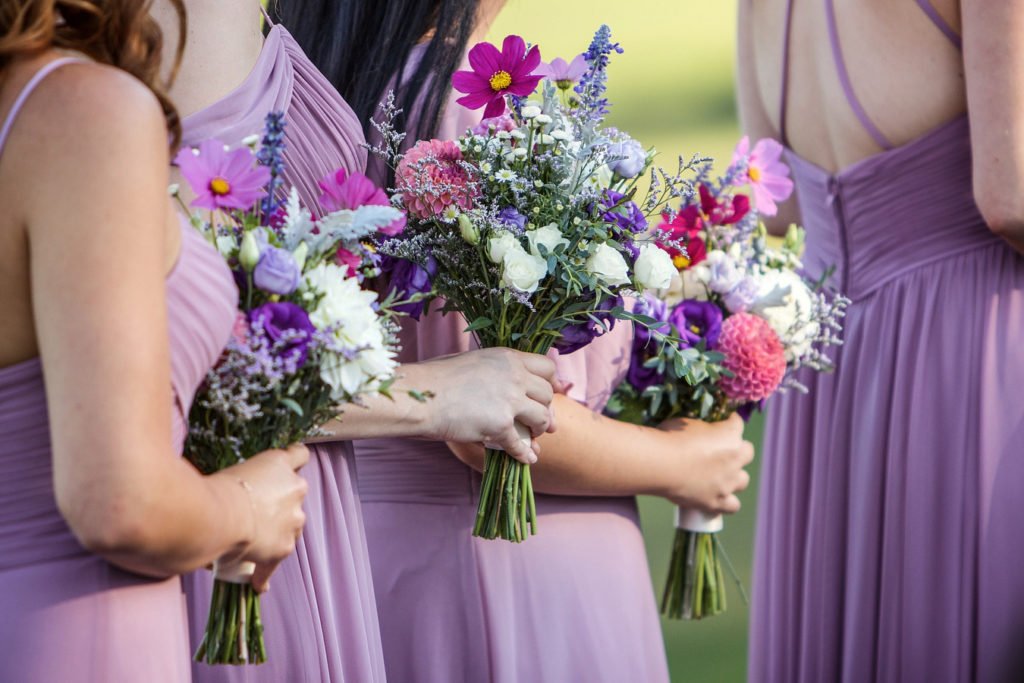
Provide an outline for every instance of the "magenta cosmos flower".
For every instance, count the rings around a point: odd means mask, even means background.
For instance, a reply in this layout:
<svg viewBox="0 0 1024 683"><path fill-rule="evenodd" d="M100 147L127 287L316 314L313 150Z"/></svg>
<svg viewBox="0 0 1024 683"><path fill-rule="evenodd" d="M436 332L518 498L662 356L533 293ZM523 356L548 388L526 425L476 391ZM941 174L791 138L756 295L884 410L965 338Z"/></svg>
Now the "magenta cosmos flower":
<svg viewBox="0 0 1024 683"><path fill-rule="evenodd" d="M737 145L732 161L733 166L744 159L747 164L747 173L739 178L739 183L748 182L753 192L755 208L762 214L771 216L777 213L777 203L788 199L793 190L793 182L789 177L789 167L780 160L783 149L782 145L774 139L766 138L758 141L751 150L748 136L744 136Z"/></svg>
<svg viewBox="0 0 1024 683"><path fill-rule="evenodd" d="M319 181L319 186L323 192L319 201L328 211L355 210L362 206L373 205L392 206L385 192L378 187L365 175L357 172L349 174L345 169L340 169L333 173L329 174ZM389 236L399 235L406 226L406 219L404 215L384 228L379 229L380 233Z"/></svg>
<svg viewBox="0 0 1024 683"><path fill-rule="evenodd" d="M486 106L484 118L496 117L504 113L506 107L505 94L526 97L534 91L542 76L533 72L540 66L541 57L539 49L536 45L527 52L525 41L520 36L510 35L505 38L500 53L494 45L486 42L479 43L470 50L468 56L472 71L457 71L452 78L453 87L466 95L456 101L472 111Z"/></svg>
<svg viewBox="0 0 1024 683"><path fill-rule="evenodd" d="M232 209L249 210L265 196L267 184L271 178L269 169L259 164L251 150L245 147L228 151L222 142L212 139L201 142L197 151L189 148L182 149L175 158L175 162L196 196L190 206L212 210Z"/></svg>
<svg viewBox="0 0 1024 683"><path fill-rule="evenodd" d="M577 84L589 67L584 55L579 54L570 63L561 58L556 58L550 63L542 63L536 73L546 78L562 90L567 90Z"/></svg>

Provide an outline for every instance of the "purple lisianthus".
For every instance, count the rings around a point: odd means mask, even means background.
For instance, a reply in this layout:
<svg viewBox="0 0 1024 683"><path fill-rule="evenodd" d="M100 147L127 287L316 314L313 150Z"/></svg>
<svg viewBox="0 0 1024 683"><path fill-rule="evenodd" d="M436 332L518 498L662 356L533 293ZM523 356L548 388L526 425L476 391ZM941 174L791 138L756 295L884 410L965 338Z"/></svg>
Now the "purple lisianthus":
<svg viewBox="0 0 1024 683"><path fill-rule="evenodd" d="M720 308L712 302L692 300L684 300L674 307L668 318L669 322L675 327L680 338L686 346L696 346L701 340L705 341L707 350L715 348L721 334L723 316Z"/></svg>
<svg viewBox="0 0 1024 683"><path fill-rule="evenodd" d="M280 357L294 357L300 367L306 362L309 345L316 330L305 310L295 304L288 302L271 303L261 305L249 312L248 319L251 327L262 327L265 334L275 345L282 343L282 348L277 352Z"/></svg>
<svg viewBox="0 0 1024 683"><path fill-rule="evenodd" d="M744 422L749 422L750 419L755 411L760 412L763 410L765 401L762 400L757 402L749 402L742 405L737 408L736 413L742 418Z"/></svg>
<svg viewBox="0 0 1024 683"><path fill-rule="evenodd" d="M661 383L664 379L663 375L655 368L645 367L646 362L656 355L658 350L650 327L637 323L634 327L634 335L630 365L627 374L627 382L639 392L643 392L647 388ZM645 295L637 300L633 310L635 314L646 316L660 322L653 325L656 330L667 333L669 329L667 322L667 307L664 301Z"/></svg>
<svg viewBox="0 0 1024 683"><path fill-rule="evenodd" d="M623 178L634 178L642 172L647 162L647 154L645 149L635 140L631 139L615 143L610 146L608 151L615 159L609 162L609 168L615 173Z"/></svg>
<svg viewBox="0 0 1024 683"><path fill-rule="evenodd" d="M620 230L634 234L644 232L648 226L646 218L637 205L621 193L610 189L603 192L600 204L602 220L614 225Z"/></svg>
<svg viewBox="0 0 1024 683"><path fill-rule="evenodd" d="M567 355L579 350L590 344L593 340L612 330L615 326L616 320L612 313L615 308L623 306L623 300L621 296L615 296L604 300L598 308L592 315L596 320L589 318L582 322L561 329L561 336L554 345L561 355Z"/></svg>
<svg viewBox="0 0 1024 683"><path fill-rule="evenodd" d="M301 273L298 264L292 254L284 249L273 247L267 247L262 253L253 273L253 282L255 286L267 292L280 295L288 295L295 291L301 278Z"/></svg>
<svg viewBox="0 0 1024 683"><path fill-rule="evenodd" d="M433 257L429 256L425 267L411 261L387 256L383 256L381 265L382 275L387 279L389 291L394 293L401 299L406 299L418 294L428 294L432 288L432 281L438 270L436 261ZM414 319L419 321L426 304L425 300L393 306L394 310L408 315Z"/></svg>
<svg viewBox="0 0 1024 683"><path fill-rule="evenodd" d="M509 206L501 210L497 215L498 220L507 227L515 228L520 232L524 230L527 222L527 218L513 207Z"/></svg>

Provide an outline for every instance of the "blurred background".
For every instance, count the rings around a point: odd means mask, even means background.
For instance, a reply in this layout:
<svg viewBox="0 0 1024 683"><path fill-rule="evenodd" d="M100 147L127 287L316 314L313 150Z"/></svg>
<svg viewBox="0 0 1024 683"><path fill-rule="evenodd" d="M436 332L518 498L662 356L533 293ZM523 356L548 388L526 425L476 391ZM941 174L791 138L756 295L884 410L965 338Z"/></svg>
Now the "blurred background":
<svg viewBox="0 0 1024 683"><path fill-rule="evenodd" d="M645 145L658 148L661 164L674 169L676 157L699 153L719 160L723 170L739 137L733 91L736 3L689 0L636 0L630 3L595 0L510 0L491 32L492 43L511 33L516 33L540 47L545 62L559 56L568 60L586 49L593 32L601 23L608 24L625 54L614 56L610 70L611 123L630 133ZM661 621L673 682L706 681L725 683L745 681L748 610L731 584L727 614L697 622ZM660 499L641 499L642 519L654 589L659 601L673 535L671 506ZM721 539L745 586L749 591L758 466L755 460L752 486L743 496L743 511L729 519ZM747 426L747 438L760 445L762 421L757 417Z"/></svg>

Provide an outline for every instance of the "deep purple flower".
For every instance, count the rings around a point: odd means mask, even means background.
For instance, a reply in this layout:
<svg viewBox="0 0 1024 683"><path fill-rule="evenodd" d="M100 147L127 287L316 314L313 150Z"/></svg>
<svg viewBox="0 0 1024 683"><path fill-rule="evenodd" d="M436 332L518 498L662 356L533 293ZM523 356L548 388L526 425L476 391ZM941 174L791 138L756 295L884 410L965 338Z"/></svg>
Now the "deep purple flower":
<svg viewBox="0 0 1024 683"><path fill-rule="evenodd" d="M763 410L765 401L762 400L757 402L748 402L738 407L736 411L738 415L742 418L744 422L749 422L750 419L755 411L760 412Z"/></svg>
<svg viewBox="0 0 1024 683"><path fill-rule="evenodd" d="M554 345L561 355L567 355L579 350L590 344L593 340L612 330L617 320L611 313L615 308L623 306L623 300L621 296L615 296L604 300L592 314L603 325L591 319L566 327L561 330L561 336Z"/></svg>
<svg viewBox="0 0 1024 683"><path fill-rule="evenodd" d="M301 278L301 271L293 255L287 250L274 247L267 247L262 253L253 273L253 282L256 287L272 294L287 295L295 291Z"/></svg>
<svg viewBox="0 0 1024 683"><path fill-rule="evenodd" d="M498 117L506 111L505 94L526 98L534 91L542 76L534 73L542 61L539 48L534 45L528 52L522 36L509 35L504 40L501 52L493 44L485 42L478 43L469 51L468 58L472 71L457 71L452 78L454 88L465 95L456 101L470 110L485 107L484 118Z"/></svg>
<svg viewBox="0 0 1024 683"><path fill-rule="evenodd" d="M500 222L509 227L513 227L520 231L524 231L527 222L527 218L513 207L509 206L499 212L497 217Z"/></svg>
<svg viewBox="0 0 1024 683"><path fill-rule="evenodd" d="M262 326L264 333L275 344L284 341L284 347L277 353L281 357L294 357L300 367L306 362L308 351L308 347L316 330L307 313L298 305L288 302L271 303L261 305L249 312L248 319L251 327Z"/></svg>
<svg viewBox="0 0 1024 683"><path fill-rule="evenodd" d="M685 346L695 346L703 339L706 343L706 348L710 350L715 348L721 334L723 317L721 310L716 304L708 301L684 300L677 305L670 313L668 320L676 329Z"/></svg>
<svg viewBox="0 0 1024 683"><path fill-rule="evenodd" d="M661 383L665 377L655 368L645 367L645 363L659 352L650 328L639 323L634 325L634 335L630 365L627 374L627 382L639 392L643 392L647 388ZM645 294L635 302L633 313L649 317L662 323L653 325L655 329L666 334L670 330L667 322L667 308L664 301Z"/></svg>
<svg viewBox="0 0 1024 683"><path fill-rule="evenodd" d="M383 256L381 264L382 275L388 283L389 292L395 293L399 299L406 299L417 294L428 294L432 288L432 280L436 276L438 269L436 261L433 257L429 256L425 267L408 260L387 256ZM426 305L426 300L394 306L394 310L404 313L416 320L420 318Z"/></svg>
<svg viewBox="0 0 1024 683"><path fill-rule="evenodd" d="M604 191L600 202L601 218L605 221L616 226L623 231L634 234L644 232L648 226L648 221L640 209L633 201L626 199L626 195L610 189Z"/></svg>

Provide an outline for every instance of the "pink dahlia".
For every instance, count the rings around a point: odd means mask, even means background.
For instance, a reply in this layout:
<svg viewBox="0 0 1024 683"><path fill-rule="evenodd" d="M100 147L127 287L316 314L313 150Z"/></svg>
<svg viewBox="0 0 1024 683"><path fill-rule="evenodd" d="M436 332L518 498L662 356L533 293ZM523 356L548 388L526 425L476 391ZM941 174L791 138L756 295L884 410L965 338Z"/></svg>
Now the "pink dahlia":
<svg viewBox="0 0 1024 683"><path fill-rule="evenodd" d="M740 183L748 183L751 187L754 197L755 206L760 213L771 216L777 214L777 202L785 201L792 193L794 185L789 176L789 167L780 160L783 149L782 145L774 139L766 138L758 141L751 151L749 138L744 136L737 145L732 162L734 166L739 162L745 160L747 165L747 173L739 178Z"/></svg>
<svg viewBox="0 0 1024 683"><path fill-rule="evenodd" d="M368 205L392 206L385 192L378 187L367 177L359 172L350 174L344 169L340 169L334 173L329 174L319 181L319 186L323 191L319 201L328 211L351 210ZM394 221L388 226L379 230L383 235L394 236L404 231L406 223L405 216Z"/></svg>
<svg viewBox="0 0 1024 683"><path fill-rule="evenodd" d="M429 219L439 216L449 207L454 205L464 210L471 208L474 195L468 171L461 165L462 154L455 142L436 140L419 141L406 153L396 169L397 189L402 193L407 211L420 219Z"/></svg>
<svg viewBox="0 0 1024 683"><path fill-rule="evenodd" d="M485 107L484 118L498 117L506 111L505 94L526 98L534 91L542 76L534 73L542 61L539 49L536 45L527 51L525 41L518 35L509 35L504 40L501 52L492 43L480 42L467 53L472 71L459 71L452 75L452 84L456 90L466 94L456 101L467 108L473 110Z"/></svg>
<svg viewBox="0 0 1024 683"><path fill-rule="evenodd" d="M201 142L197 150L183 148L175 158L175 163L195 194L195 198L191 203L192 207L214 210L226 209L249 210L266 195L266 187L271 177L270 170L265 166L259 164L251 150L246 147L229 150L219 140L212 139Z"/></svg>
<svg viewBox="0 0 1024 683"><path fill-rule="evenodd" d="M759 402L775 392L781 383L786 369L785 351L777 334L766 320L751 313L738 313L724 320L716 351L724 354L723 366L732 373L734 377L722 377L719 384L728 398L737 403Z"/></svg>

